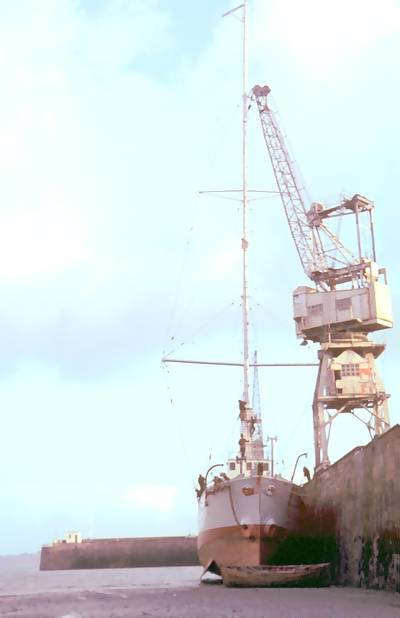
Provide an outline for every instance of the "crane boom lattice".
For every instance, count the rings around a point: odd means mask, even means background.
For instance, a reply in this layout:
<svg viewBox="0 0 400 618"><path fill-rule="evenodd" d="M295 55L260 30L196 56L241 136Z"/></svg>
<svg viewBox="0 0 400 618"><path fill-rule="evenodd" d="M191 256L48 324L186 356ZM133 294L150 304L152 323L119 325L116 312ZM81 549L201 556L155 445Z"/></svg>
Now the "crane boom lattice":
<svg viewBox="0 0 400 618"><path fill-rule="evenodd" d="M332 422L339 414L348 413L363 421L371 435L378 435L389 428L389 419L386 394L375 361L386 346L368 340L368 333L392 327L391 304L385 269L379 269L376 260L372 218L373 202L358 194L341 200L337 205L327 207L315 201L307 210L301 185L297 179L294 166L275 116L268 105L269 86L257 86L252 89L252 98L256 101L264 137L278 189L293 239L304 271L315 287L300 286L293 292L293 306L297 337L321 344L318 353L319 369L314 395L313 406L315 465L317 471L329 465L328 446ZM327 226L328 220L336 217L340 223L346 215L354 215L357 251L353 254ZM360 228L362 216L370 232L369 248L363 246ZM363 415L370 415L366 421Z"/></svg>
<svg viewBox="0 0 400 618"><path fill-rule="evenodd" d="M365 257L359 252L358 259L323 222L328 218L353 213L358 217L359 213L372 210L373 204L367 199L357 195L350 199L344 199L336 206L329 208L318 202L313 202L307 209L304 196L304 191L296 175L294 162L292 161L283 136L273 111L269 108L267 99L270 92L269 86L257 86L252 89L252 96L257 104L263 133L278 189L293 239L303 268L308 277L323 289L331 289L341 282L357 279L362 282L360 275L365 269Z"/></svg>

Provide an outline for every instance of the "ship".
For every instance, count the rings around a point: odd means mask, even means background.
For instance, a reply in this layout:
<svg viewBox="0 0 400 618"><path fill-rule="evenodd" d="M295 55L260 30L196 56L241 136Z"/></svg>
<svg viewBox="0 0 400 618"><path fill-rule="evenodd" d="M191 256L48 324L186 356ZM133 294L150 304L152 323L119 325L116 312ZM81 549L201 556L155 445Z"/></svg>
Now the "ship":
<svg viewBox="0 0 400 618"><path fill-rule="evenodd" d="M243 225L241 242L242 256L242 314L243 348L242 360L243 374L243 393L239 403L240 432L238 436L238 451L235 457L228 459L224 471L212 477L213 465L204 475L199 475L199 486L197 490L198 508L198 536L197 545L200 562L205 570L221 574L221 567L256 567L271 564L278 559L280 546L285 540L299 532L301 526L302 502L297 486L293 482L275 474L273 456L273 437L271 441L272 458L266 459L261 414L249 400L249 373L253 364L255 379L258 383L258 371L257 355L250 363L248 271L247 257L249 242L247 229L248 207L247 159L247 117L249 106L247 82L247 0L239 6L225 13L223 18L240 11L243 24L243 102L242 133L243 171L241 200Z"/></svg>
<svg viewBox="0 0 400 618"><path fill-rule="evenodd" d="M221 574L224 567L255 567L279 563L280 549L288 540L301 534L302 518L304 507L298 486L275 473L273 461L265 458L262 429L262 420L244 400L239 400L239 412L241 429L238 455L228 460L225 472L220 473L209 482L209 476L213 466L204 477L199 476L198 503L198 531L197 544L199 559L205 570Z"/></svg>

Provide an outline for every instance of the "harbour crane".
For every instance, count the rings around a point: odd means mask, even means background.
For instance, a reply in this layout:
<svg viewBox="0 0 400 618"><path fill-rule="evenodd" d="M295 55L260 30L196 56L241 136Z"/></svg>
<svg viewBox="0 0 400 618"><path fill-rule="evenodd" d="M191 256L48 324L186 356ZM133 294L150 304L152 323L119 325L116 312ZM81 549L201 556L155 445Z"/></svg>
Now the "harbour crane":
<svg viewBox="0 0 400 618"><path fill-rule="evenodd" d="M268 96L271 91L269 87L256 85L252 90L252 99L256 101L264 137L278 189L292 236L304 271L314 286L300 286L293 292L293 315L296 326L296 335L306 343L310 341L319 343L319 368L313 402L313 413L316 473L329 465L328 445L333 420L341 413L351 413L365 423L371 436L379 435L389 428L387 397L374 360L386 349L384 345L368 340L368 333L392 327L393 323L389 288L387 284L386 270L377 266L373 220L374 202L359 194L341 199L338 204L328 207L318 201L308 204L275 114L269 107ZM353 216L356 251L350 250L329 227L333 219L340 222L348 215ZM358 410L367 410L370 416L367 422L359 415ZM363 242L362 227L365 222L368 232L367 242Z"/></svg>

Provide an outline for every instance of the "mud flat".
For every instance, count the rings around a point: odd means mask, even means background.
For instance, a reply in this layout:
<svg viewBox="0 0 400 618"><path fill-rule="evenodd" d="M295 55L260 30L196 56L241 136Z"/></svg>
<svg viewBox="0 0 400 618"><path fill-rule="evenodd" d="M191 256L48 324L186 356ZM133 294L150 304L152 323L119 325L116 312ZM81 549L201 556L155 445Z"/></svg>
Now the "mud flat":
<svg viewBox="0 0 400 618"><path fill-rule="evenodd" d="M243 589L227 588L217 583L199 584L201 567L190 567L121 569L39 572L37 555L30 563L26 556L20 569L16 559L9 559L11 568L7 568L7 559L0 559L0 615L45 618L49 617L70 618L150 617L191 618L219 617L224 618L343 618L348 616L354 618L398 618L400 614L400 597L399 593L347 588L293 589Z"/></svg>

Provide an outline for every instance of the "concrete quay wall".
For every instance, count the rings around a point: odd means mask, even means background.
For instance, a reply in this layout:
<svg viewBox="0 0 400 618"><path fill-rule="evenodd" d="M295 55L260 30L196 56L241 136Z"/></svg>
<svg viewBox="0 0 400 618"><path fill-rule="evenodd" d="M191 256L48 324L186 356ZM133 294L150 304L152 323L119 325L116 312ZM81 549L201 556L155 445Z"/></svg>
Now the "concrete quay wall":
<svg viewBox="0 0 400 618"><path fill-rule="evenodd" d="M113 568L125 568L159 566L194 566L199 564L196 545L197 537L186 536L188 537L150 537L134 538L86 539L81 542L75 543L58 542L51 545L43 546L41 551L40 570L98 569Z"/></svg>
<svg viewBox="0 0 400 618"><path fill-rule="evenodd" d="M306 507L305 529L311 540L318 539L321 552L320 558L332 561L334 578L338 584L400 591L400 426L396 425L384 434L375 438L365 446L356 448L327 469L319 473L303 488Z"/></svg>

